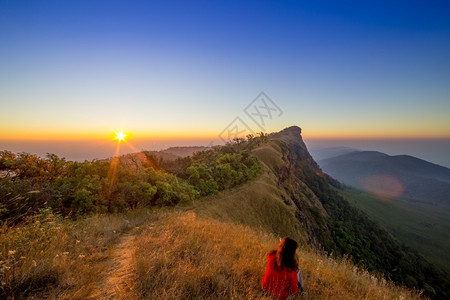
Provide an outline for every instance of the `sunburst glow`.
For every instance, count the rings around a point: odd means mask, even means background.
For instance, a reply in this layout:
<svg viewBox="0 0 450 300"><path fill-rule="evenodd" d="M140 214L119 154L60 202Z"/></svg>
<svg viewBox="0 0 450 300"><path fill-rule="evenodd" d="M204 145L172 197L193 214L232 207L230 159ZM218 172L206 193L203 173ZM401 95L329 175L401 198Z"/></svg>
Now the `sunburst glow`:
<svg viewBox="0 0 450 300"><path fill-rule="evenodd" d="M126 136L127 135L122 132L124 131L119 131L121 132L116 132L116 136L115 139L119 141L119 142L124 140Z"/></svg>

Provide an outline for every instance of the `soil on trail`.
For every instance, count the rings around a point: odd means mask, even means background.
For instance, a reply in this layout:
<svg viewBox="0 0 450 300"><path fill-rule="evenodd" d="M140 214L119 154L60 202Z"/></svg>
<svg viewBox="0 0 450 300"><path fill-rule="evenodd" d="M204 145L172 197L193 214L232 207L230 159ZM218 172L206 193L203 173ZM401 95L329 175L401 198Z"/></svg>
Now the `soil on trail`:
<svg viewBox="0 0 450 300"><path fill-rule="evenodd" d="M99 282L95 290L90 295L88 299L132 299L136 298L133 289L136 273L133 268L132 255L133 257L133 251L135 247L135 240L138 227L137 227L122 236L117 245L115 246L111 255L109 267L105 270L105 275Z"/></svg>

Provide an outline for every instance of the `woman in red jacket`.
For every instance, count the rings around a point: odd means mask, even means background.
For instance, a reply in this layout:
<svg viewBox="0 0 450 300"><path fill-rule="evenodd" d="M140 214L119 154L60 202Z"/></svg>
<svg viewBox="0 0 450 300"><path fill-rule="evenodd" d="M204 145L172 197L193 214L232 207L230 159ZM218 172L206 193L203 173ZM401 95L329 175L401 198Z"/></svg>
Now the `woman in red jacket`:
<svg viewBox="0 0 450 300"><path fill-rule="evenodd" d="M276 299L285 300L291 295L297 294L299 281L298 274L298 264L296 256L296 250L298 246L298 242L286 236L285 238L281 239L279 245L274 249L268 253L268 259L266 271L262 281L262 285L263 289Z"/></svg>

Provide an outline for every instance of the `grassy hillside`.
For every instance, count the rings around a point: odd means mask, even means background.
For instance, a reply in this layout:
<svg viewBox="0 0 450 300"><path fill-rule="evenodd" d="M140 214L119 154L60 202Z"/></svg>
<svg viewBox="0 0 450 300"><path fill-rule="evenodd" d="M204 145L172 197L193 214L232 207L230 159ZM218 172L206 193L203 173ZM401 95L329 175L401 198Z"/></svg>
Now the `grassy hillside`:
<svg viewBox="0 0 450 300"><path fill-rule="evenodd" d="M272 182L262 175L261 177L241 187L220 194L215 196L208 197L198 204L194 205L194 209L199 215L216 219L222 221L251 226L253 228L258 228L282 236L290 236L298 240L301 244L306 245L308 237L302 226L295 217L295 213L293 209L288 207L283 203L279 191L273 186Z"/></svg>
<svg viewBox="0 0 450 300"><path fill-rule="evenodd" d="M246 185L206 199L199 205L195 205L195 209L200 215L251 226L264 229L279 236L290 236L297 239L303 245L309 245L321 249L323 240L331 240L326 225L327 214L319 200L309 188L303 183L298 181L285 185L279 180L279 173L286 163L283 159L282 141L273 141L255 149L252 154L258 158L261 165L261 175L255 180Z"/></svg>
<svg viewBox="0 0 450 300"><path fill-rule="evenodd" d="M0 274L2 282L0 292L0 299L19 299L23 298L46 299L96 299L97 291L105 288L105 282L115 282L114 286L108 287L112 299L267 299L259 286L265 269L266 253L278 243L278 236L264 230L256 230L248 226L201 217L193 212L166 210L151 211L142 209L128 213L87 217L77 221L60 218L49 211L44 211L30 219L29 223L2 231L0 235ZM333 259L304 246L298 253L300 265L303 271L306 289L297 299L420 299L419 294L372 275L356 267L346 259ZM125 250L131 258L128 268L133 282L123 278L115 254L118 248L123 248L123 236L130 236L134 238L126 246Z"/></svg>
<svg viewBox="0 0 450 300"><path fill-rule="evenodd" d="M136 288L136 297L144 299L162 298L167 299L271 299L263 294L260 286L266 263L266 253L278 244L278 237L263 230L255 230L246 226L199 217L194 212L184 213L166 213L158 218L154 226L143 231L138 239L139 243L135 253L135 261L139 279ZM357 268L350 261L332 259L310 250L302 249L298 252L300 265L303 271L306 290L298 299L420 299L419 294L406 290Z"/></svg>
<svg viewBox="0 0 450 300"><path fill-rule="evenodd" d="M309 245L321 250L323 246L328 252L338 256L347 255L351 256L355 263L408 286L419 286L428 290L429 294L439 293L442 298L446 290L445 275L439 272L415 252L402 246L385 230L369 219L365 214L351 206L348 201L339 195L331 185L337 183L322 173L308 153L300 138L299 129L292 128L273 135L270 142L254 150L253 154L260 159L262 176L249 184L215 198L209 198L206 205L197 205L195 209L200 215L241 224L246 224L258 229L262 228L280 236L286 234L300 237L303 244L305 235Z"/></svg>
<svg viewBox="0 0 450 300"><path fill-rule="evenodd" d="M342 189L342 194L353 204L368 214L373 219L380 223L400 241L420 252L430 261L450 272L450 267L448 263L450 260L450 250L448 242L448 234L450 230L450 213L446 210L439 209L433 206L424 204L407 202L400 199L394 200L382 200L365 192L350 188Z"/></svg>
<svg viewBox="0 0 450 300"><path fill-rule="evenodd" d="M280 155L279 149L276 144L270 143L256 149L252 154L259 158L261 166L261 175L256 179L243 186L234 189L214 196L210 196L194 206L194 210L201 216L211 217L218 220L237 223L251 226L254 228L260 228L280 236L290 236L297 239L300 243L306 245L308 241L309 235L304 226L296 217L297 208L290 201L288 195L281 189L277 185L277 180L276 175L273 170L282 166L284 163Z"/></svg>

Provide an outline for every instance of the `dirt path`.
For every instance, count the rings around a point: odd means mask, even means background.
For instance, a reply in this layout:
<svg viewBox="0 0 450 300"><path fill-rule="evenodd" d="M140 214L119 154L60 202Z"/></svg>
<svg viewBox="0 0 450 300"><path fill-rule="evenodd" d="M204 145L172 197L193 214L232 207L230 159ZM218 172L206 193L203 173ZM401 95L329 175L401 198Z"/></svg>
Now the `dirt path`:
<svg viewBox="0 0 450 300"><path fill-rule="evenodd" d="M93 291L88 299L131 299L136 298L133 289L133 283L135 280L135 272L133 268L132 255L133 255L134 243L138 228L134 228L134 229L123 235L113 251L110 260L110 264L108 268L105 272L105 276L99 282L96 289Z"/></svg>

